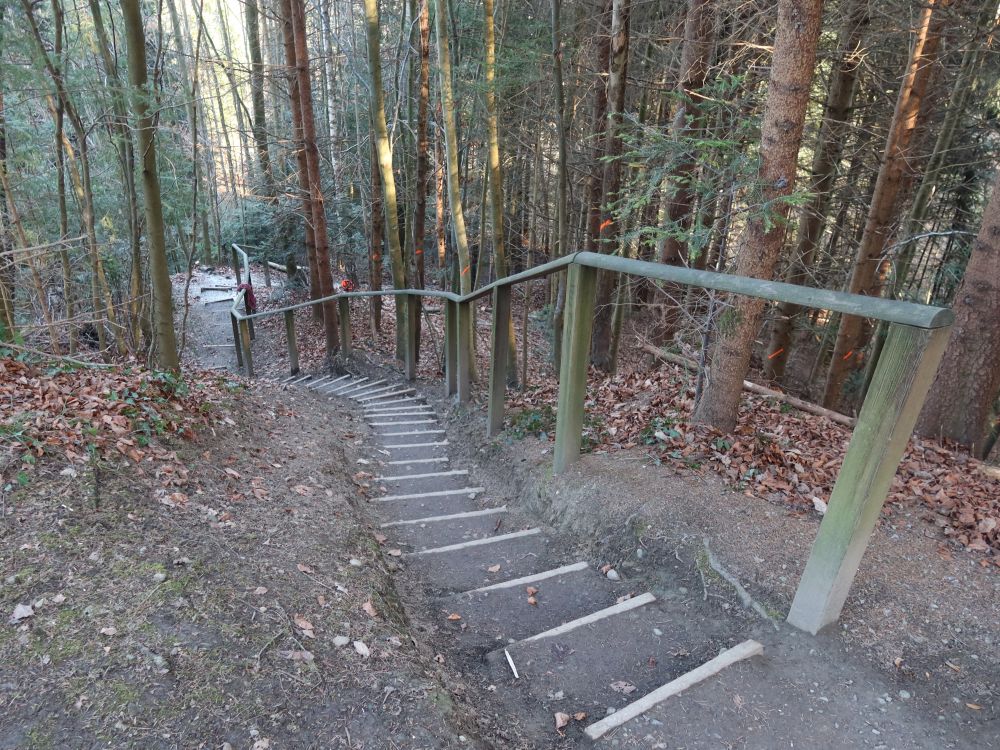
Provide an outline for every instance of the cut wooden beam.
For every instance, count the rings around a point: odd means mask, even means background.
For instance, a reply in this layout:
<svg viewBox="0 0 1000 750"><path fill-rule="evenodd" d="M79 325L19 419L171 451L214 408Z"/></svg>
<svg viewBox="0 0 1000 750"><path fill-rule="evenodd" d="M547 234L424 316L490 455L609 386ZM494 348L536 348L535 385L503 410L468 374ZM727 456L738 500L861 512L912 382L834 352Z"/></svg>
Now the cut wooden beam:
<svg viewBox="0 0 1000 750"><path fill-rule="evenodd" d="M530 642L564 634L578 628L637 608L656 601L656 597L651 593L647 593L634 597L568 622L524 639L520 642Z"/></svg>
<svg viewBox="0 0 1000 750"><path fill-rule="evenodd" d="M754 640L747 640L734 647L723 652L717 657L646 695L603 719L587 727L584 732L592 740L596 740L608 732L622 725L660 703L696 684L720 672L732 664L763 653L763 645Z"/></svg>

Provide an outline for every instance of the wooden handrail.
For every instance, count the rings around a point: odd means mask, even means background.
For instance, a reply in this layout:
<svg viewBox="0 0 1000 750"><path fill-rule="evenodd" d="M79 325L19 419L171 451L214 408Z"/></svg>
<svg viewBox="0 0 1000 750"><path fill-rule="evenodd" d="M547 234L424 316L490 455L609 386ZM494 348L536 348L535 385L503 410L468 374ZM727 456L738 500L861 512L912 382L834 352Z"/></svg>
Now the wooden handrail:
<svg viewBox="0 0 1000 750"><path fill-rule="evenodd" d="M569 254L564 257L500 279L464 295L445 291L422 289L395 289L371 291L339 292L329 296L288 306L247 315L234 311L239 319L265 317L346 297L361 297L414 295L449 300L455 302L471 302L491 294L495 289L548 276L573 264L624 274L677 283L683 285L795 304L805 308L829 310L851 315L927 329L943 328L951 325L955 317L950 309L876 297L802 286L787 283L701 270L590 252L582 251ZM233 248L247 257L234 243Z"/></svg>
<svg viewBox="0 0 1000 750"><path fill-rule="evenodd" d="M472 332L472 302L492 293L493 299L487 430L493 436L503 428L511 286L567 269L566 293L553 472L560 473L579 460L598 272L624 274L880 320L890 323L885 348L876 367L824 517L788 616L790 624L812 633L837 620L944 350L954 317L950 309L820 289L587 252L576 252L542 265L497 280L466 295L419 289L343 292L273 310L245 314L237 308L246 295L238 290L231 311L238 363L254 374L250 346L253 318L284 314L291 372L299 371L293 311L337 299L340 310L345 355L350 353L349 299L353 297L402 296L409 312L406 336L406 378L414 380L417 348L416 326L412 324L418 296L445 300L445 392L464 403L471 398ZM249 259L238 245L233 245L234 267L242 263L249 276Z"/></svg>

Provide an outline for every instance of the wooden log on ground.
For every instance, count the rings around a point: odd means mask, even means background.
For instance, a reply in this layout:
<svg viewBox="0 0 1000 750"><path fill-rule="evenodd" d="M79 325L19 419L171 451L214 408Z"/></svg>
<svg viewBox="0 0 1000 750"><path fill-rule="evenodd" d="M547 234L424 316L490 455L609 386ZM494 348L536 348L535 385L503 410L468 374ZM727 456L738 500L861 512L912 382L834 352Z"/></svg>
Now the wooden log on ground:
<svg viewBox="0 0 1000 750"><path fill-rule="evenodd" d="M856 420L851 417L790 395L744 379L743 384L744 390L780 401L802 411L827 418L833 421L848 427L854 427ZM649 343L641 342L639 347L644 351L662 360L679 365L693 371L697 371L698 364L692 360L677 354L665 351Z"/></svg>

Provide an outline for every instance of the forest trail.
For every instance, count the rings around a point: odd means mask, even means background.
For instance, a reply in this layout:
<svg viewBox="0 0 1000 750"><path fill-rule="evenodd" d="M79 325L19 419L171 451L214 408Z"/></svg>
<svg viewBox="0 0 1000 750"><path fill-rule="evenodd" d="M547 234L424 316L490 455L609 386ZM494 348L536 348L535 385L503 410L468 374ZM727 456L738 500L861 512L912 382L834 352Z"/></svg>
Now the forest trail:
<svg viewBox="0 0 1000 750"><path fill-rule="evenodd" d="M618 570L593 559L583 540L551 529L526 508L499 502L490 490L490 467L453 456L452 429L420 390L379 369L367 369L361 375L305 375L288 379L280 388L311 391L331 403L333 413L359 412L368 424L367 463L355 479L377 528L373 535L385 554L398 561L397 584L416 632L467 685L467 698L479 714L495 713L517 745L491 740L490 746L562 747L564 743L587 746L597 737L596 745L633 748L800 747L863 748L963 748L990 746L997 732L928 713L923 705L856 656L846 658L835 635L813 638L744 608L732 588L705 557L693 571L681 558L657 561L645 569L627 563ZM763 654L731 665L675 696L656 701L656 692L720 654L763 643ZM693 586L700 575L703 596Z"/></svg>

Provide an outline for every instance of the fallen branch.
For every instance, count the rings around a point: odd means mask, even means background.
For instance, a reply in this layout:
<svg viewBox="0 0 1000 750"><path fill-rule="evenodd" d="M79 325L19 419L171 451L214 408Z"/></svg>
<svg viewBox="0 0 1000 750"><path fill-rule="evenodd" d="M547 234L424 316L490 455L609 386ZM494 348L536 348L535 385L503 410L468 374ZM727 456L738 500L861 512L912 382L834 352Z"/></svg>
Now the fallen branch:
<svg viewBox="0 0 1000 750"><path fill-rule="evenodd" d="M767 397L772 398L805 412L825 417L837 423L853 428L856 420L851 417L790 395L749 381L743 380L743 390ZM696 373L698 366L696 362L680 355L665 351L651 344L641 341L639 345L642 350L662 360L681 366Z"/></svg>
<svg viewBox="0 0 1000 750"><path fill-rule="evenodd" d="M39 349L23 346L8 342L0 342L0 350L5 349L13 349L13 350L40 356L50 361L61 361L84 367L98 368L105 369L117 367L119 365L108 363L100 363L76 359L72 357L63 355L54 355Z"/></svg>

